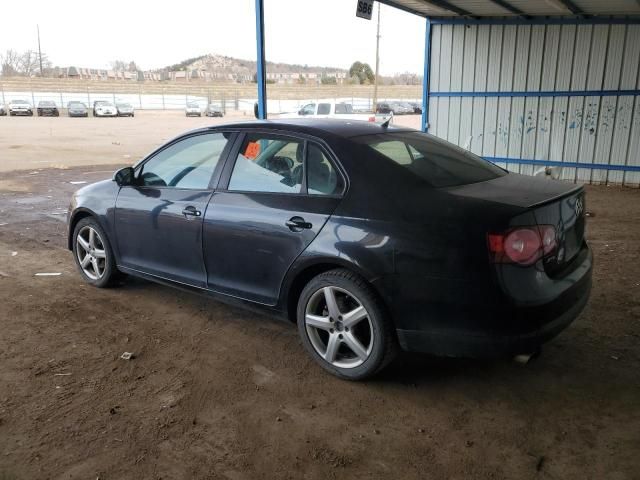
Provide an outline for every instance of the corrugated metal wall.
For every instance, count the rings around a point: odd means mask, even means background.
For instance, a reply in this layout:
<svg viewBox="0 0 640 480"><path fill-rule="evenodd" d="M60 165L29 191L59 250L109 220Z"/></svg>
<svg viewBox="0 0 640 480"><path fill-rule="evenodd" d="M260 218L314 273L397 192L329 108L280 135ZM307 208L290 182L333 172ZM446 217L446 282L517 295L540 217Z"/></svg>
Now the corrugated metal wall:
<svg viewBox="0 0 640 480"><path fill-rule="evenodd" d="M432 25L429 115L429 132L495 161L515 172L531 174L543 167L536 164L519 164L516 159L592 164L640 166L640 96L635 94L621 95L609 92L605 95L586 96L583 92L631 90L640 90L640 25ZM628 171L562 167L562 178L583 183L615 183L638 187L640 183L640 171ZM551 92L582 91L580 96L556 96ZM539 94L520 93L516 96L490 92L543 92Z"/></svg>

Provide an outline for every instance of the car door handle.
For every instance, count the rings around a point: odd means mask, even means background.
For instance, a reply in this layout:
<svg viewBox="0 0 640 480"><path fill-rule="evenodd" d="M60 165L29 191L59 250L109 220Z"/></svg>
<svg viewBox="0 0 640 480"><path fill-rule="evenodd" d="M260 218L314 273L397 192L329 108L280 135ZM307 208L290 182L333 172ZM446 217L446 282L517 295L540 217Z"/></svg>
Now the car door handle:
<svg viewBox="0 0 640 480"><path fill-rule="evenodd" d="M305 221L302 217L295 216L284 223L290 230L298 232L304 229L312 229L312 224Z"/></svg>
<svg viewBox="0 0 640 480"><path fill-rule="evenodd" d="M187 206L182 210L182 214L186 216L199 217L201 216L201 211L197 210L195 207L191 206Z"/></svg>

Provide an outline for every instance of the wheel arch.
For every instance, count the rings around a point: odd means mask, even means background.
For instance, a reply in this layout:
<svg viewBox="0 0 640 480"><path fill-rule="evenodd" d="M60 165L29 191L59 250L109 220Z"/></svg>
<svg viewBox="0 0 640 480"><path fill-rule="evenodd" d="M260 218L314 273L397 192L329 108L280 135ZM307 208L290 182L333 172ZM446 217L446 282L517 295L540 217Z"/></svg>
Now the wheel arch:
<svg viewBox="0 0 640 480"><path fill-rule="evenodd" d="M97 214L89 209L83 208L79 208L73 212L69 220L68 234L67 243L67 247L69 250L73 250L73 234L76 226L79 221L83 219L88 217L92 217L101 225L102 225Z"/></svg>
<svg viewBox="0 0 640 480"><path fill-rule="evenodd" d="M309 281L316 276L331 270L338 269L346 269L362 277L372 288L375 293L380 299L385 308L389 311L390 303L390 298L387 298L380 289L380 278L367 271L356 264L340 258L315 258L304 263L290 272L285 282L284 293L282 303L285 316L290 322L295 323L297 320L296 315L298 300L302 291Z"/></svg>

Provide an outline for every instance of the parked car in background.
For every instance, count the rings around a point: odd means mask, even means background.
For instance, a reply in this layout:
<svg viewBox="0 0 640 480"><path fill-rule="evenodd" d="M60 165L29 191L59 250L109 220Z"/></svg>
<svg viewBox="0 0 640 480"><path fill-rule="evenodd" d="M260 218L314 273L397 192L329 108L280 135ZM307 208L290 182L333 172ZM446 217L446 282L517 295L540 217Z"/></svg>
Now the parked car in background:
<svg viewBox="0 0 640 480"><path fill-rule="evenodd" d="M0 116L5 116L7 115L7 111L5 105L1 103L0 104Z"/></svg>
<svg viewBox="0 0 640 480"><path fill-rule="evenodd" d="M24 100L12 100L9 104L8 108L10 116L23 115L29 116L33 116L33 109L30 103Z"/></svg>
<svg viewBox="0 0 640 480"><path fill-rule="evenodd" d="M55 103L56 102L44 100L38 103L37 110L37 116L59 116L59 111Z"/></svg>
<svg viewBox="0 0 640 480"><path fill-rule="evenodd" d="M409 104L413 109L413 113L420 114L422 114L422 104L418 102L409 102Z"/></svg>
<svg viewBox="0 0 640 480"><path fill-rule="evenodd" d="M381 102L377 104L376 111L378 113L385 114L402 115L410 113L413 113L413 108L407 104L403 104L400 102Z"/></svg>
<svg viewBox="0 0 640 480"><path fill-rule="evenodd" d="M112 103L107 101L94 101L93 113L94 117L117 117L118 113L117 107Z"/></svg>
<svg viewBox="0 0 640 480"><path fill-rule="evenodd" d="M391 115L376 113L355 113L351 103L341 102L320 102L316 103L311 103L303 105L295 114L282 114L278 118L297 118L301 117L308 118L334 118L344 120L354 120L370 122L383 123L391 119Z"/></svg>
<svg viewBox="0 0 640 480"><path fill-rule="evenodd" d="M68 117L88 117L88 111L87 107L84 103L77 101L68 102L67 107Z"/></svg>
<svg viewBox="0 0 640 480"><path fill-rule="evenodd" d="M213 104L209 104L206 110L205 115L209 117L223 117L223 112L221 108Z"/></svg>
<svg viewBox="0 0 640 480"><path fill-rule="evenodd" d="M70 200L67 245L84 280L97 287L106 287L124 273L211 296L241 306L263 309L297 324L303 346L321 367L342 378L354 380L368 378L386 366L400 349L446 356L492 357L536 354L542 344L562 332L580 313L590 297L593 255L585 239L585 192L582 186L511 173L455 145L416 130L353 121L296 119L239 123L199 129L177 137L134 165L117 171L113 178L79 189Z"/></svg>
<svg viewBox="0 0 640 480"><path fill-rule="evenodd" d="M403 115L413 113L413 107L404 102L391 102L391 109L395 116L396 115Z"/></svg>
<svg viewBox="0 0 640 480"><path fill-rule="evenodd" d="M132 105L128 103L118 103L116 104L117 112L118 116L122 117L126 116L130 117L134 117L134 109Z"/></svg>
<svg viewBox="0 0 640 480"><path fill-rule="evenodd" d="M202 115L202 111L198 103L193 102L189 102L188 104L187 102L185 109L185 113L187 117L192 116L196 116L201 117Z"/></svg>

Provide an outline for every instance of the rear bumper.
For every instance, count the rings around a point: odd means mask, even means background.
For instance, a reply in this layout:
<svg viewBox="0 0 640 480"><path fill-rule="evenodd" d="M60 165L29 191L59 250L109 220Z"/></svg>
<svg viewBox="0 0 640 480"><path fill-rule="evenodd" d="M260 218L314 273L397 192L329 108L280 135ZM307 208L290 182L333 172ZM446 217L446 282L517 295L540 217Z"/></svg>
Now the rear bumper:
<svg viewBox="0 0 640 480"><path fill-rule="evenodd" d="M441 356L481 358L502 357L535 352L542 345L555 337L566 328L581 314L589 299L592 283L592 255L588 248L580 267L576 269L566 278L572 285L553 300L543 304L532 306L512 306L506 309L496 307L495 316L505 317L500 323L504 324L508 319L509 329L503 333L494 329L490 332L484 333L478 328L466 331L460 328L429 328L428 324L419 330L397 329L398 340L402 348L407 351L420 352Z"/></svg>

